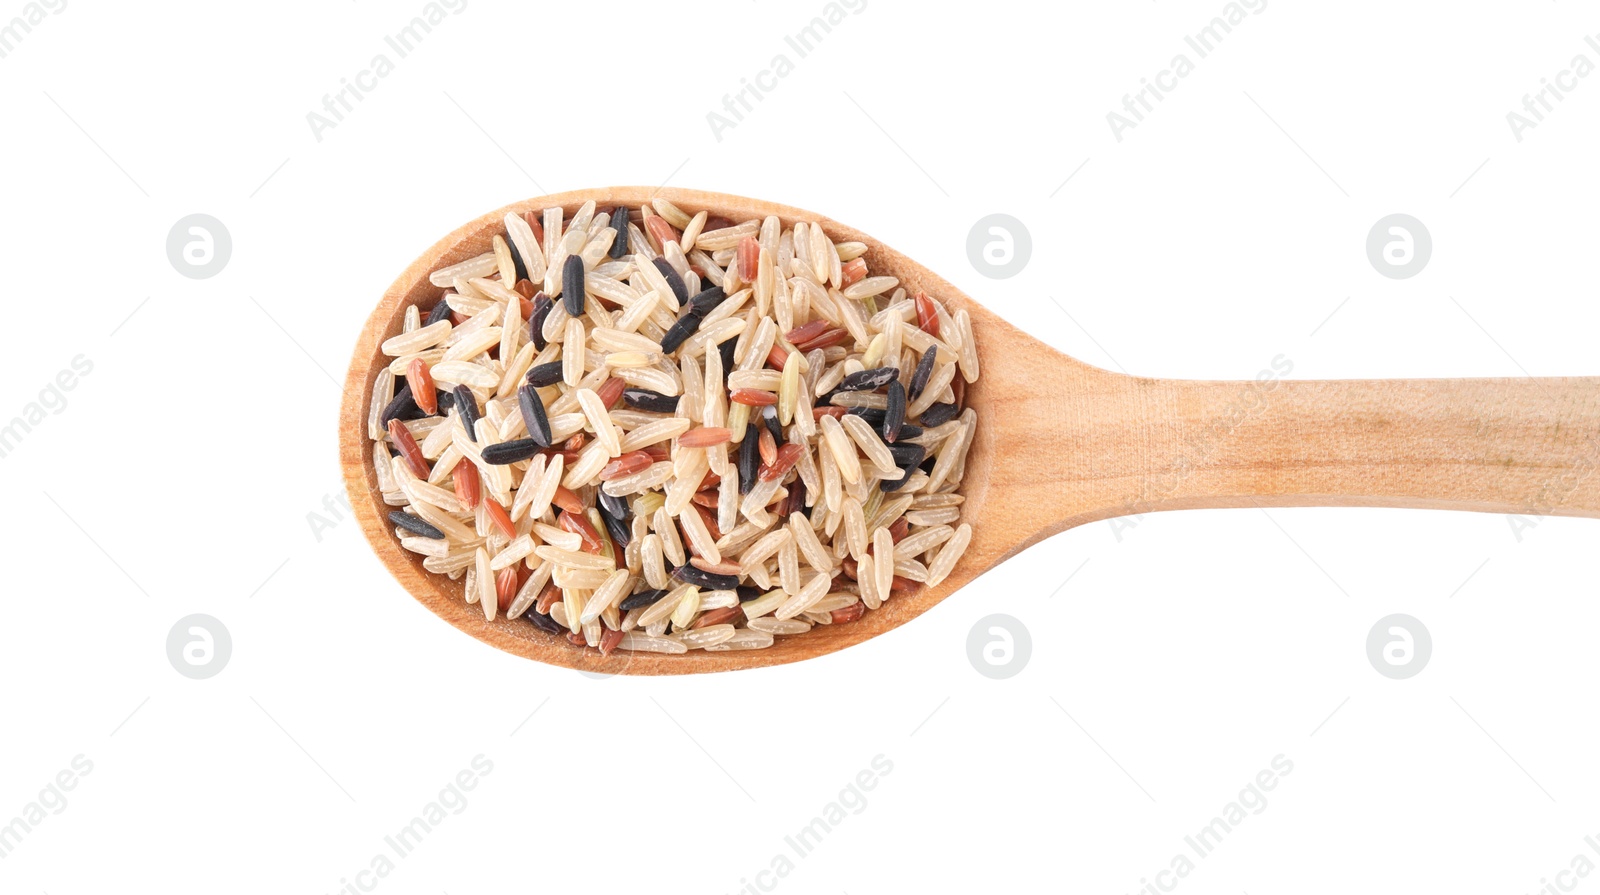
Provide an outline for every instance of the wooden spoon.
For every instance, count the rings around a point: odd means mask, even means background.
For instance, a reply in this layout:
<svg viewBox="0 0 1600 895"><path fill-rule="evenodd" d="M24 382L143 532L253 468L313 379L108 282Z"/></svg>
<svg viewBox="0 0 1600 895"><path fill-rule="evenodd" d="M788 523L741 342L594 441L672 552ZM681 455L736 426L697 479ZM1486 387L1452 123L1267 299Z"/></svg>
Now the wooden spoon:
<svg viewBox="0 0 1600 895"><path fill-rule="evenodd" d="M419 602L461 630L506 651L543 662L597 673L674 674L734 670L787 663L844 649L906 623L1013 554L1066 528L1121 515L1173 509L1322 506L1412 507L1539 515L1600 516L1600 378L1296 381L1271 378L1239 382L1148 379L1109 372L1070 358L1016 329L933 272L854 228L796 208L736 196L676 188L616 187L564 193L522 201L467 223L423 253L387 290L361 333L347 375L339 426L340 457L349 498L365 535L386 567ZM819 222L835 241L864 241L871 273L896 276L909 292L924 290L972 316L982 374L964 398L978 413L979 428L966 465L964 518L974 533L965 557L942 585L896 598L852 623L816 627L804 635L781 637L767 650L669 655L617 652L608 657L546 634L522 619L486 622L481 611L463 600L461 583L423 570L419 557L402 549L392 534L373 470L365 427L376 369L388 363L378 346L401 330L406 306L433 303L442 291L428 282L429 272L487 251L506 214L561 206L569 215L587 200L638 207L656 196L738 222L776 214L784 223Z"/></svg>

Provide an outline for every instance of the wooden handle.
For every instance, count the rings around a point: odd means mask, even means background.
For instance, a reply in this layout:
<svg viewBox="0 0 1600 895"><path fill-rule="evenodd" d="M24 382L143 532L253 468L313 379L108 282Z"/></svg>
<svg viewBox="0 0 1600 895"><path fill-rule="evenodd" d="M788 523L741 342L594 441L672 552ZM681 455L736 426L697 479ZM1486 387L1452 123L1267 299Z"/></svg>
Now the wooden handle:
<svg viewBox="0 0 1600 895"><path fill-rule="evenodd" d="M1514 514L1600 517L1600 377L1565 378L1296 381L1282 378L1290 366L1280 360L1251 381L1197 381L1144 378L1107 371L1063 355L976 306L987 339L979 343L983 374L966 395L981 414L964 481L969 510L979 514L968 553L981 570L1061 530L1108 518L1177 509L1321 506L1369 506L1467 510Z"/></svg>
<svg viewBox="0 0 1600 895"><path fill-rule="evenodd" d="M989 425L981 427L973 449L988 473L971 484L972 500L987 501L984 539L973 539L996 561L1065 528L1113 517L1170 509L1315 506L1371 506L1469 510L1516 514L1600 517L1600 378L1350 381L1292 381L1268 371L1255 381L1228 382L1149 379L1109 373L1042 348L1003 367L1006 380L990 401Z"/></svg>
<svg viewBox="0 0 1600 895"><path fill-rule="evenodd" d="M1141 390L1148 428L1143 477L1133 495L1135 506L1151 509L1254 506L1377 506L1457 509L1532 515L1600 516L1600 378L1354 381L1297 381L1268 378L1251 382L1155 381Z"/></svg>

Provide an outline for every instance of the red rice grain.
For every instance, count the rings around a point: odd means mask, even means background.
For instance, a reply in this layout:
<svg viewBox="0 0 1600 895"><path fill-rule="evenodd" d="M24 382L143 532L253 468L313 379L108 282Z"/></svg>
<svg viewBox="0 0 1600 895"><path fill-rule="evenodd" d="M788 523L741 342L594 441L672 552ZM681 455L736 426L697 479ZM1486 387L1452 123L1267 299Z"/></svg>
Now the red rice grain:
<svg viewBox="0 0 1600 895"><path fill-rule="evenodd" d="M722 533L717 525L715 513L713 512L714 508L709 508L697 505L694 505L694 509L698 512L713 541L718 540L722 537Z"/></svg>
<svg viewBox="0 0 1600 895"><path fill-rule="evenodd" d="M481 493L481 479L476 465L471 462L458 462L452 473L455 493L462 506L468 509L475 509L480 499Z"/></svg>
<svg viewBox="0 0 1600 895"><path fill-rule="evenodd" d="M698 629L720 624L730 624L744 618L744 609L738 605L730 607L707 611L691 625L691 629Z"/></svg>
<svg viewBox="0 0 1600 895"><path fill-rule="evenodd" d="M892 523L889 528L892 537L895 543L899 542L908 534L909 522L903 515Z"/></svg>
<svg viewBox="0 0 1600 895"><path fill-rule="evenodd" d="M866 611L865 603L858 601L848 606L831 611L831 623L836 624L847 623L860 619Z"/></svg>
<svg viewBox="0 0 1600 895"><path fill-rule="evenodd" d="M504 507L494 500L483 500L482 504L489 520L507 539L515 539L517 535L515 528Z"/></svg>
<svg viewBox="0 0 1600 895"><path fill-rule="evenodd" d="M782 370L788 358L789 352L781 345L775 343L769 350L767 360L767 366L773 369Z"/></svg>
<svg viewBox="0 0 1600 895"><path fill-rule="evenodd" d="M569 513L582 513L584 509L583 501L573 492L563 485L557 485L552 501L554 505Z"/></svg>
<svg viewBox="0 0 1600 895"><path fill-rule="evenodd" d="M500 570L496 574L495 584L499 611L503 613L507 611L517 591L518 585L518 568L516 564Z"/></svg>
<svg viewBox="0 0 1600 895"><path fill-rule="evenodd" d="M599 480L607 481L644 470L655 462L651 454L643 450L623 454L605 465L599 474Z"/></svg>
<svg viewBox="0 0 1600 895"><path fill-rule="evenodd" d="M596 393L604 407L611 408L616 405L627 385L625 381L616 377L611 377L597 389Z"/></svg>
<svg viewBox="0 0 1600 895"><path fill-rule="evenodd" d="M818 319L796 327L784 334L785 340L796 346L822 335L834 326L826 319Z"/></svg>
<svg viewBox="0 0 1600 895"><path fill-rule="evenodd" d="M750 283L755 281L760 250L760 244L755 236L746 236L741 239L738 248L737 259L739 276L742 281Z"/></svg>
<svg viewBox="0 0 1600 895"><path fill-rule="evenodd" d="M666 244L670 242L678 242L680 238L679 232L665 219L659 216L651 216L646 222L646 229L658 245L658 253L664 253Z"/></svg>
<svg viewBox="0 0 1600 895"><path fill-rule="evenodd" d="M693 448L709 447L726 443L731 440L731 430L723 427L701 427L689 431L678 437L680 447Z"/></svg>
<svg viewBox="0 0 1600 895"><path fill-rule="evenodd" d="M437 413L437 395L428 364L421 357L413 358L406 368L406 379L417 406L430 416Z"/></svg>
<svg viewBox="0 0 1600 895"><path fill-rule="evenodd" d="M388 424L388 431L391 438L411 472L420 480L427 481L430 475L430 468L415 439L402 421L398 419L391 419Z"/></svg>
<svg viewBox="0 0 1600 895"><path fill-rule="evenodd" d="M547 583L535 602L535 610L541 614L547 615L553 605L563 599L562 589L553 581Z"/></svg>
<svg viewBox="0 0 1600 895"><path fill-rule="evenodd" d="M771 406L777 403L778 397L775 393L759 389L743 388L729 390L729 400L734 403L745 404L751 406Z"/></svg>
<svg viewBox="0 0 1600 895"><path fill-rule="evenodd" d="M711 574L736 576L741 573L741 566L739 562L729 560L725 560L719 563L712 563L702 557L696 557L690 560L691 565Z"/></svg>
<svg viewBox="0 0 1600 895"><path fill-rule="evenodd" d="M850 337L848 330L841 328L830 328L817 337L802 343L796 343L796 348L804 353L820 348L828 348L839 344Z"/></svg>
<svg viewBox="0 0 1600 895"><path fill-rule="evenodd" d="M857 257L841 266L841 289L847 288L864 278L867 274L867 266L865 260Z"/></svg>
<svg viewBox="0 0 1600 895"><path fill-rule="evenodd" d="M924 292L919 291L915 296L914 300L920 328L934 338L938 338L940 334L940 326L936 308L931 298Z"/></svg>
<svg viewBox="0 0 1600 895"><path fill-rule="evenodd" d="M560 528L578 534L582 540L585 552L598 553L601 547L601 539L599 533L584 515L580 512L563 512L558 520Z"/></svg>
<svg viewBox="0 0 1600 895"><path fill-rule="evenodd" d="M776 450L774 458L774 462L762 468L758 474L759 480L766 481L780 479L794 467L806 449L801 445L793 443L787 443Z"/></svg>

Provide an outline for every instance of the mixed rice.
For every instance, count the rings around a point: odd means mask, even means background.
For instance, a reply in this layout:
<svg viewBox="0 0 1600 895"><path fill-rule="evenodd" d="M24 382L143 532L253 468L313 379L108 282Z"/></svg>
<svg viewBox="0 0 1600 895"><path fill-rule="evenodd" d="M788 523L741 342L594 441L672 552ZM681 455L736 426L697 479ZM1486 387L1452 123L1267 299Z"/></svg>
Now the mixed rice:
<svg viewBox="0 0 1600 895"><path fill-rule="evenodd" d="M381 345L392 362L376 378L368 423L376 477L399 543L432 571L464 582L464 599L481 607L486 619L523 619L578 646L670 653L763 648L818 625L850 623L899 594L942 582L971 539L959 489L977 420L963 396L980 371L970 317L869 270L862 242L834 242L820 225L801 221L786 229L777 217L736 222L657 199L639 208L582 206L568 219L559 207L507 217L489 252L432 272L429 282L445 291L432 308L406 307L402 332Z"/></svg>

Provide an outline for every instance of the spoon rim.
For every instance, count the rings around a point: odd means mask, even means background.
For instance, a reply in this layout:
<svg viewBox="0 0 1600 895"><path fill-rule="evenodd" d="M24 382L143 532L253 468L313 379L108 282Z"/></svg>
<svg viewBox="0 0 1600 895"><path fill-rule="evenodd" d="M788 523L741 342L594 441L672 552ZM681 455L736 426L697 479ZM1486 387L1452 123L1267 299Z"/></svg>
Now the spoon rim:
<svg viewBox="0 0 1600 895"><path fill-rule="evenodd" d="M804 634L781 636L767 649L665 654L617 650L607 657L590 647L578 647L521 619L486 620L481 609L464 601L460 582L422 568L422 557L402 549L386 518L392 508L383 501L371 463L372 445L366 430L377 364L391 361L380 352L381 343L402 329L405 308L430 290L443 291L428 282L428 275L438 268L488 251L507 214L561 207L566 216L587 201L635 208L661 197L679 206L710 211L737 221L776 215L787 228L797 221L820 224L834 241L860 241L868 246L866 255L874 270L893 268L907 292L929 291L953 311L966 309L988 329L1011 327L933 271L856 228L800 208L742 196L677 187L615 186L568 191L523 199L477 217L448 233L414 259L387 289L363 325L346 374L339 418L340 470L353 513L369 545L385 568L415 600L462 632L512 655L596 675L678 675L772 667L835 653L887 633L922 614L995 564L974 571L975 556L970 548L943 582L887 601L852 623L816 626ZM965 499L961 521L977 527L987 490L986 476L971 477L971 457L988 456L992 448L987 425L980 424L970 451L968 473L959 492ZM968 386L968 407L982 390L982 377Z"/></svg>

